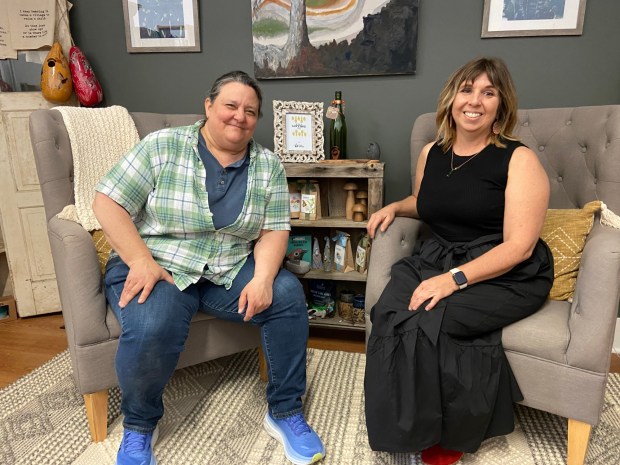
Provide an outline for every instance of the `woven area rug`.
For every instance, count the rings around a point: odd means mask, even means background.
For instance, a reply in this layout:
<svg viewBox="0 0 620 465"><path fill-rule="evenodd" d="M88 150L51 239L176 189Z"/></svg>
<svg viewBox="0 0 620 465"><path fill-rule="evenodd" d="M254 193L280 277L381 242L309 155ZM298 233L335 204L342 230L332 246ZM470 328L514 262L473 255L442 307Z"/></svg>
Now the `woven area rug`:
<svg viewBox="0 0 620 465"><path fill-rule="evenodd" d="M177 371L165 392L166 413L160 424L160 438L155 448L159 464L266 465L288 465L281 446L263 431L261 424L266 410L264 384L258 377L258 359L255 351L248 351L233 356ZM66 351L29 375L0 391L0 465L37 464L113 465L122 433L122 419L119 414L119 389L111 390L109 405L109 437L97 445L90 442L82 399L73 382L69 357ZM368 446L363 410L363 376L365 359L363 354L308 349L308 390L305 400L306 416L325 442L327 453L324 465L416 465L421 463L418 454L373 453ZM566 419L517 405L518 424L511 435L485 441L477 454L465 454L461 464L510 465L565 465L567 425ZM601 423L593 430L586 462L590 465L620 465L620 374L610 375Z"/></svg>

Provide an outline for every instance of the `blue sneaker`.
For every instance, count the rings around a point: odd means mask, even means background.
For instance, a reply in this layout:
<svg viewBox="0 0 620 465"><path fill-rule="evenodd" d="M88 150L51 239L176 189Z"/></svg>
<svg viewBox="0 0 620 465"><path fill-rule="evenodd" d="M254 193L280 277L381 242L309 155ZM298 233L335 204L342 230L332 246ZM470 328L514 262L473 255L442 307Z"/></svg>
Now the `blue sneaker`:
<svg viewBox="0 0 620 465"><path fill-rule="evenodd" d="M288 459L296 465L308 465L319 461L325 457L325 449L319 437L309 425L305 421L303 414L298 414L282 419L274 419L268 411L264 420L263 425L268 434L284 445L285 454Z"/></svg>
<svg viewBox="0 0 620 465"><path fill-rule="evenodd" d="M116 465L158 465L152 449L157 439L158 433L158 427L153 432L144 434L124 429L123 438L118 451Z"/></svg>

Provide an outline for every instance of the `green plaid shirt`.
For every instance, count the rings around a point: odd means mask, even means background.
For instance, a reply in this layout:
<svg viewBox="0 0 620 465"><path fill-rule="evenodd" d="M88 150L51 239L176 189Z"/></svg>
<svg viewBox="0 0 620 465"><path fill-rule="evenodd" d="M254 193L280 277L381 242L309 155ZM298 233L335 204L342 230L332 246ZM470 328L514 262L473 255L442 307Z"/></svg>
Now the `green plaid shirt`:
<svg viewBox="0 0 620 465"><path fill-rule="evenodd" d="M206 171L198 152L199 130L205 124L203 120L189 126L163 129L148 135L120 160L100 182L96 190L108 196L126 209L132 217L138 231L157 262L171 272L177 286L182 290L204 277L229 289L236 275L253 249L253 245L261 230L290 230L289 193L284 167L275 155L252 140L250 143L247 192L241 213L234 223L217 231L214 226L205 188Z"/></svg>

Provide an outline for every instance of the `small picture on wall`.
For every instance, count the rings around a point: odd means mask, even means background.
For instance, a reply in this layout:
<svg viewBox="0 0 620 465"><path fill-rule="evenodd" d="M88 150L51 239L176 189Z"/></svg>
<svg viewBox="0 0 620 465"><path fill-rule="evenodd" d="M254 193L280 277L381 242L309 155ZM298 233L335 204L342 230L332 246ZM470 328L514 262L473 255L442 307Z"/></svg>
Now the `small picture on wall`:
<svg viewBox="0 0 620 465"><path fill-rule="evenodd" d="M414 74L416 69L416 54L419 0L251 0L255 76L260 79L400 74Z"/></svg>
<svg viewBox="0 0 620 465"><path fill-rule="evenodd" d="M158 52L200 52L200 46L198 16L198 0L123 0L127 52L131 53Z"/></svg>
<svg viewBox="0 0 620 465"><path fill-rule="evenodd" d="M481 38L498 37L529 36L570 35L581 35L583 30L586 0L485 0Z"/></svg>

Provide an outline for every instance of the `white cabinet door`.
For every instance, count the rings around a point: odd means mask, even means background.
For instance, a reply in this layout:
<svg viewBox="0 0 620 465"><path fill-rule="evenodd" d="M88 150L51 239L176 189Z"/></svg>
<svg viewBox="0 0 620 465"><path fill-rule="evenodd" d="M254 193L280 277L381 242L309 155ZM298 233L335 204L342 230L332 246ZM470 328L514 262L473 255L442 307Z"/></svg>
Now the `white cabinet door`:
<svg viewBox="0 0 620 465"><path fill-rule="evenodd" d="M44 209L29 134L29 115L33 110L56 106L45 100L39 92L20 92L16 93L0 93L0 210L6 251L19 317L56 312L61 311L60 302L47 232Z"/></svg>

